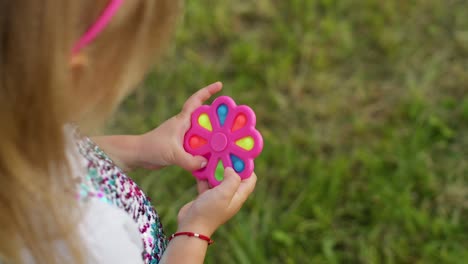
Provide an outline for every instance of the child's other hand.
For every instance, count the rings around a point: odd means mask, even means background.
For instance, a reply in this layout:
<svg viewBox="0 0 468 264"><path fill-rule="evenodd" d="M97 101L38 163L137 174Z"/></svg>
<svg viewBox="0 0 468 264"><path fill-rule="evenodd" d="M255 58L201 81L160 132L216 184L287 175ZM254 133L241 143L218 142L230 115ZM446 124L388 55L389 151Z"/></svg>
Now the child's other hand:
<svg viewBox="0 0 468 264"><path fill-rule="evenodd" d="M193 156L185 151L183 147L184 137L191 125L191 114L208 99L222 89L222 83L218 82L205 87L194 94L186 101L181 112L177 115L168 120L155 129L141 136L140 140L140 145L139 158L141 166L148 169L159 169L166 166L173 165L177 165L189 171L193 171L205 167L207 162L205 158L200 156Z"/></svg>
<svg viewBox="0 0 468 264"><path fill-rule="evenodd" d="M209 189L207 181L198 181L198 188L199 196L193 201L187 204L179 211L178 220L178 232L194 232L209 236L211 236L217 228L234 216L240 209L249 196L253 191L256 185L257 177L254 172L251 177L242 181L239 175L231 168L226 168L223 182L215 188Z"/></svg>

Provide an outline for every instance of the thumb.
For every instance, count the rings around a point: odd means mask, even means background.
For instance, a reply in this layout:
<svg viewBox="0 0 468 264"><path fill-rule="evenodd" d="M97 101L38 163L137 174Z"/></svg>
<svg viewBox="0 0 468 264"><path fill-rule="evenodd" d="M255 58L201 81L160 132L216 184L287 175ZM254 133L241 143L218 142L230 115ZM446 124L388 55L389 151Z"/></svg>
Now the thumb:
<svg viewBox="0 0 468 264"><path fill-rule="evenodd" d="M231 200L238 189L241 183L241 179L239 175L231 168L229 168L229 167L225 169L223 182L219 185L216 189L221 192L221 193L225 199Z"/></svg>
<svg viewBox="0 0 468 264"><path fill-rule="evenodd" d="M175 163L179 166L183 168L188 171L195 171L205 167L207 165L207 161L204 157L200 156L194 156L186 152L179 152L179 155L177 155Z"/></svg>

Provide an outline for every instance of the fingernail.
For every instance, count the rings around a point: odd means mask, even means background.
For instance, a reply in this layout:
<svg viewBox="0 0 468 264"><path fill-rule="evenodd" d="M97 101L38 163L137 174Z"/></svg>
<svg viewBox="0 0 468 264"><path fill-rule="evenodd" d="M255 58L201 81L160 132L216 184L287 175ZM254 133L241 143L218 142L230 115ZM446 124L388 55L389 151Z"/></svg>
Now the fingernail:
<svg viewBox="0 0 468 264"><path fill-rule="evenodd" d="M199 168L203 168L206 167L207 163L206 161L205 161L201 163L201 167Z"/></svg>

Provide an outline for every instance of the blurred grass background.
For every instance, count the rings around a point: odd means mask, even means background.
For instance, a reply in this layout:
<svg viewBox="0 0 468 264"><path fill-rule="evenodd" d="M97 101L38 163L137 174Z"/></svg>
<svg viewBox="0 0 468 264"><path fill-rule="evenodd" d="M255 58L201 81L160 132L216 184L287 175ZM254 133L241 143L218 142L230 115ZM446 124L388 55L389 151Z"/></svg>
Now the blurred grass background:
<svg viewBox="0 0 468 264"><path fill-rule="evenodd" d="M187 98L198 89L219 79L226 85L222 94L233 96L239 104L248 104L256 111L259 128L265 139L264 153L255 161L259 180L256 191L239 214L213 236L217 242L209 250L206 263L468 263L468 2L464 0L358 0L244 0L232 1L198 0L186 2L185 16L177 34L176 43L142 87L126 101L110 127L110 132L141 133L151 129L178 112ZM177 210L196 195L192 175L178 168L169 168L159 172L135 172L134 177L152 198L168 233L175 231Z"/></svg>

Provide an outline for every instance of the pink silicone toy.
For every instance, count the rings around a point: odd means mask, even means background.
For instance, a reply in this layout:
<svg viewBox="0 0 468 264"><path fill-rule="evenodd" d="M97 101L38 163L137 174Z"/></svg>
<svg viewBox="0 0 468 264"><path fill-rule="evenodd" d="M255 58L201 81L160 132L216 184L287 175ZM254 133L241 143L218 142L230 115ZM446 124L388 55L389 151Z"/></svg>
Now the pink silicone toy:
<svg viewBox="0 0 468 264"><path fill-rule="evenodd" d="M251 108L245 105L237 106L233 99L227 96L221 96L215 100L211 106L205 105L200 107L193 112L191 119L191 128L187 131L184 141L184 148L189 154L204 156L208 161L207 166L200 170L194 171L192 175L201 180L207 180L213 188L222 182L224 175L224 168L229 167L233 168L240 176L243 179L250 177L254 169L254 160L261 152L263 148L263 140L261 135L255 128L256 122L256 118L255 114Z"/></svg>

